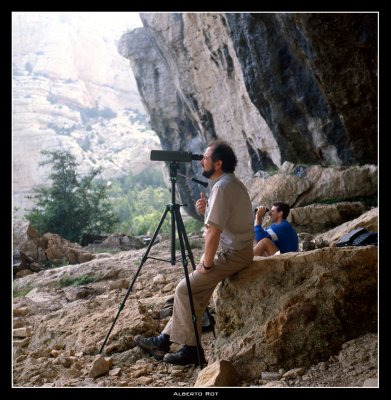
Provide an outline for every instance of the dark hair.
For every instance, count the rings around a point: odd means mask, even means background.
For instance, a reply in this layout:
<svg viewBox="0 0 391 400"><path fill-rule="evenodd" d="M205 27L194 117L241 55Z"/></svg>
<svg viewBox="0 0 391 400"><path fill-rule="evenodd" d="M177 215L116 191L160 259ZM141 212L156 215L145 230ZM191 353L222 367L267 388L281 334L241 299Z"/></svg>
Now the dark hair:
<svg viewBox="0 0 391 400"><path fill-rule="evenodd" d="M234 172L237 164L237 158L232 148L226 143L222 141L217 141L212 143L207 147L211 147L212 151L211 158L213 162L220 160L222 161L222 168L223 172L230 173Z"/></svg>
<svg viewBox="0 0 391 400"><path fill-rule="evenodd" d="M285 219L288 217L290 210L290 208L288 204L286 203L278 201L271 204L276 207L277 211L278 212L282 211L282 218Z"/></svg>

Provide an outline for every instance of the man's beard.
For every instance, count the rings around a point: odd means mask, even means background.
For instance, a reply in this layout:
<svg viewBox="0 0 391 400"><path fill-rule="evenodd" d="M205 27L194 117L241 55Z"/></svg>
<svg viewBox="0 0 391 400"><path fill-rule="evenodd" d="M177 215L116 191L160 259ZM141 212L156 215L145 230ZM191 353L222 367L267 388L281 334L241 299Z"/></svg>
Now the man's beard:
<svg viewBox="0 0 391 400"><path fill-rule="evenodd" d="M205 170L202 172L202 176L203 176L208 179L215 173L215 168L213 167L209 170Z"/></svg>

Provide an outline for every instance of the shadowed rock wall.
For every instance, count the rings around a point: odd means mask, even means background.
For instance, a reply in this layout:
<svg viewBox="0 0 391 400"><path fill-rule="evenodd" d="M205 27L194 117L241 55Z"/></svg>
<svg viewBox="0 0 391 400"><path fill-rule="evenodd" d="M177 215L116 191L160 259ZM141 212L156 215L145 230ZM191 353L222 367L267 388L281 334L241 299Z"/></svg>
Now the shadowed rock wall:
<svg viewBox="0 0 391 400"><path fill-rule="evenodd" d="M148 13L140 15L145 26L123 35L118 48L121 54L130 59L139 89L151 121L151 126L159 135L163 149L202 152L209 141L218 138L228 141L234 148L239 160L236 174L246 181L258 171L280 168L283 162L329 165L377 164L377 13L348 14L232 13ZM202 189L187 181L179 181L181 199L190 204L188 212L194 215L193 202ZM197 162L185 167L187 173L197 175L200 169Z"/></svg>
<svg viewBox="0 0 391 400"><path fill-rule="evenodd" d="M235 50L242 69L247 91L253 103L267 122L279 145L283 161L314 163L330 162L339 164L366 163L376 163L377 108L376 47L377 14L233 14L226 15ZM254 161L257 167L265 169L260 156L258 163Z"/></svg>

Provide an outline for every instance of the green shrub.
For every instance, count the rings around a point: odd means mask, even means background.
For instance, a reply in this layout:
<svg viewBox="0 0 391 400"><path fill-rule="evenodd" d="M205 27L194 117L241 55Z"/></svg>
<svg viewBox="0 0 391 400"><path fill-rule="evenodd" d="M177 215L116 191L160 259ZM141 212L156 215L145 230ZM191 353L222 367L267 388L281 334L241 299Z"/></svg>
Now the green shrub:
<svg viewBox="0 0 391 400"><path fill-rule="evenodd" d="M13 292L13 298L22 297L26 296L33 288L33 286L29 285L28 285L24 287L19 289L14 289Z"/></svg>
<svg viewBox="0 0 391 400"><path fill-rule="evenodd" d="M72 278L73 277L67 277L61 278L58 284L60 288L66 287L69 286L78 286L85 285L91 283L95 281L95 278L94 278L90 276L83 275L83 276L76 277Z"/></svg>

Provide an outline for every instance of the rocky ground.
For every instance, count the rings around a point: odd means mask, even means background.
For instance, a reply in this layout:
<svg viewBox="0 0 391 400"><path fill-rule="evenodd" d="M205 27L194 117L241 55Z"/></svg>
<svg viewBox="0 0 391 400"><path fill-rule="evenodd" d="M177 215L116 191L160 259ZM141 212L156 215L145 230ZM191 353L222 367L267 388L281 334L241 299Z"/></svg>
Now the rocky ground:
<svg viewBox="0 0 391 400"><path fill-rule="evenodd" d="M184 275L181 268L153 261L152 265L144 266L128 299L126 305L120 314L111 339L105 349L110 366L109 372L99 377L91 377L91 367L97 356L99 348L110 327L119 305L123 300L135 269L129 270L130 263L137 264L145 249L105 256L87 263L59 268L22 278L14 282L14 291L19 290L14 299L14 325L13 387L128 387L193 388L201 369L191 366L175 366L153 359L134 346L133 337L136 333L157 332L164 326L167 320L158 320L159 311L169 295L173 293L175 283ZM378 334L369 333L344 344L339 352L328 359L310 368L298 368L288 371L271 372L265 371L255 380L239 379L238 387L349 387L378 386ZM102 270L101 280L82 285L59 288L56 282L63 281L65 275L88 276L94 270ZM207 360L212 361L214 340L213 331L203 332L201 339ZM137 308L149 307L150 319L133 311ZM154 251L161 249L160 257L169 246L167 241L154 246ZM194 246L196 240L191 238L196 261L202 252L200 246ZM33 288L30 292L20 296L23 287ZM130 327L129 320L135 320L134 330ZM158 293L156 284L162 288Z"/></svg>

